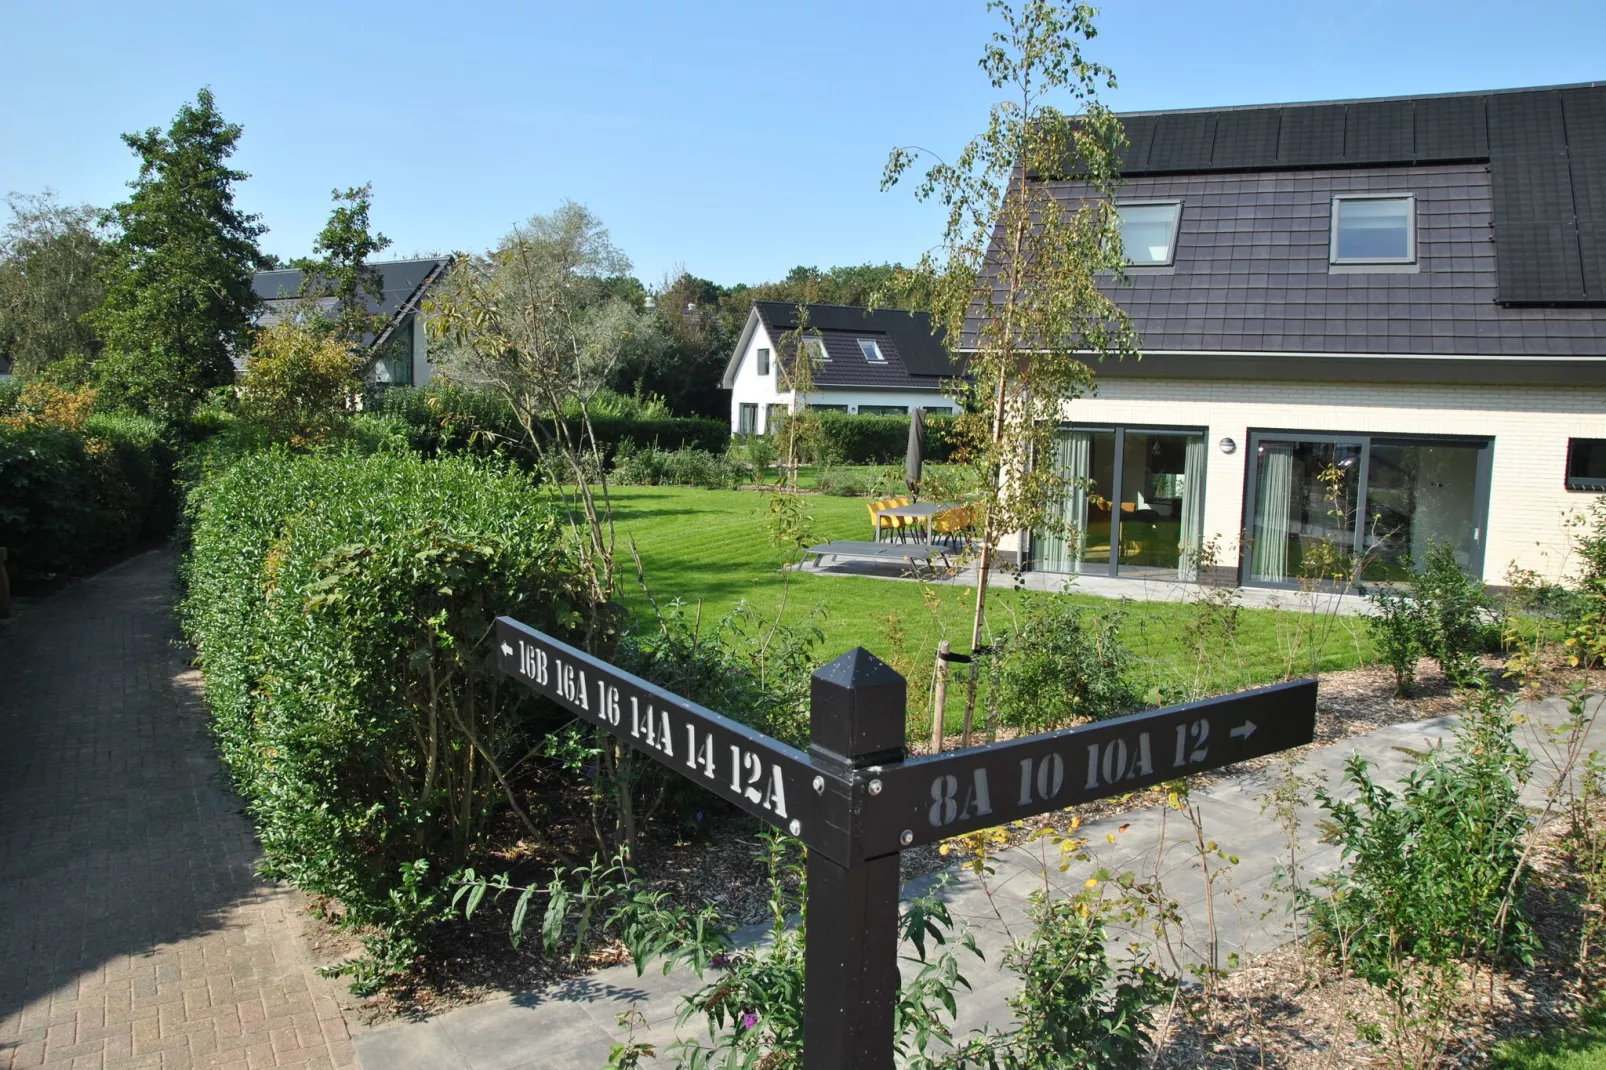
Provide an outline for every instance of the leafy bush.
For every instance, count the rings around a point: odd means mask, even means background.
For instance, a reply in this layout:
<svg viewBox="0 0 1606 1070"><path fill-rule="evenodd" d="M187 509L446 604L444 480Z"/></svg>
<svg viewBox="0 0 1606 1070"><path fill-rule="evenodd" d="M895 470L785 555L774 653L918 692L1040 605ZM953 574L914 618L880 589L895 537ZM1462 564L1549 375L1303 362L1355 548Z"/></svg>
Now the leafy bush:
<svg viewBox="0 0 1606 1070"><path fill-rule="evenodd" d="M80 575L105 565L144 540L166 533L175 513L172 489L173 452L164 439L162 425L143 417L81 414L72 417L76 430L39 421L0 427L0 546L8 547L12 576L22 588L51 577Z"/></svg>
<svg viewBox="0 0 1606 1070"><path fill-rule="evenodd" d="M266 873L341 902L354 922L380 927L363 980L371 984L409 957L422 933L446 908L441 884L482 849L487 830L511 809L532 844L544 841L540 814L520 808L507 781L511 768L549 728L539 708L503 677L491 656L491 621L504 612L565 637L588 611L557 523L526 476L454 457L430 462L409 453L293 455L276 448L247 454L197 487L187 503L194 546L183 567L188 590L180 615L203 668L221 751L259 825Z"/></svg>
<svg viewBox="0 0 1606 1070"><path fill-rule="evenodd" d="M1529 959L1536 942L1523 903L1528 872L1522 847L1529 820L1519 796L1533 764L1516 742L1511 700L1482 686L1468 693L1467 711L1453 748L1435 748L1403 779L1397 793L1375 783L1365 760L1355 756L1347 766L1345 778L1358 794L1354 801L1342 800L1323 788L1316 795L1330 821L1346 867L1317 883L1329 894L1304 897L1325 944L1353 972L1377 986L1398 984L1409 960L1436 967L1469 957Z"/></svg>
<svg viewBox="0 0 1606 1070"><path fill-rule="evenodd" d="M1424 654L1432 657L1455 686L1469 686L1478 678L1476 655L1495 648L1501 631L1484 584L1461 568L1451 543L1431 543L1424 569L1411 572L1409 590L1381 587L1367 594L1375 612L1367 618L1367 627L1395 673L1397 693L1405 696L1413 685L1416 659Z"/></svg>
<svg viewBox="0 0 1606 1070"><path fill-rule="evenodd" d="M612 477L617 483L649 486L662 485L692 486L713 489L733 488L740 484L745 473L742 467L728 459L725 454L715 454L699 449L662 450L654 448L639 449L628 439L621 442L615 455Z"/></svg>
<svg viewBox="0 0 1606 1070"><path fill-rule="evenodd" d="M1366 626L1385 661L1394 670L1396 695L1409 696L1414 685L1417 660L1425 653L1423 643L1427 625L1422 605L1407 592L1391 587L1382 587L1368 593L1367 597L1373 608L1373 613L1366 618Z"/></svg>
<svg viewBox="0 0 1606 1070"><path fill-rule="evenodd" d="M1109 719L1132 711L1142 700L1133 676L1134 659L1119 639L1120 613L1095 615L1056 595L1024 596L1015 628L999 636L987 666L996 681L994 701L1001 723L1027 731L1056 729L1087 720Z"/></svg>
<svg viewBox="0 0 1606 1070"><path fill-rule="evenodd" d="M397 418L405 424L411 448L429 454L466 451L489 453L501 446L517 459L528 460L522 429L510 405L500 396L490 391L448 384L420 389L387 389L369 407L369 411ZM606 458L611 460L624 441L639 449L697 449L723 455L731 438L728 425L722 421L697 418L639 418L593 412L590 423ZM578 419L569 417L571 433L578 433ZM649 403L641 411L656 411Z"/></svg>
<svg viewBox="0 0 1606 1070"><path fill-rule="evenodd" d="M907 452L910 418L906 416L863 416L831 411L819 411L813 414L818 420L818 460L825 463L862 465L901 463ZM956 417L936 413L926 418L926 460L937 464L949 460L952 450L951 429Z"/></svg>
<svg viewBox="0 0 1606 1070"><path fill-rule="evenodd" d="M1569 663L1575 667L1596 666L1606 659L1606 496L1595 498L1585 512L1577 517L1573 542L1579 561L1577 597L1571 602L1565 643Z"/></svg>
<svg viewBox="0 0 1606 1070"><path fill-rule="evenodd" d="M299 447L325 443L338 436L344 426L348 402L358 386L359 355L332 333L318 332L290 321L276 325L257 334L241 384L240 413L244 419L262 428L271 439Z"/></svg>

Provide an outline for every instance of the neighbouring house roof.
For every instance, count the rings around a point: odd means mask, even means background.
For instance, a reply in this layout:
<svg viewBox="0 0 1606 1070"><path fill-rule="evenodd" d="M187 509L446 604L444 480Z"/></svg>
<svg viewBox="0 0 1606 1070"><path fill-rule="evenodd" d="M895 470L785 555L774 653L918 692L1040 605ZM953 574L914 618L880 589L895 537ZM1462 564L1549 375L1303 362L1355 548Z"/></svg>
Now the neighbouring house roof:
<svg viewBox="0 0 1606 1070"><path fill-rule="evenodd" d="M382 281L380 298L377 302L369 295L367 302L370 312L386 316L391 323L371 344L381 344L388 338L391 330L416 310L429 286L451 265L448 258L426 258L371 264L379 273ZM271 322L277 308L299 300L302 272L292 269L257 272L253 282L255 293L269 306L263 320Z"/></svg>
<svg viewBox="0 0 1606 1070"><path fill-rule="evenodd" d="M959 374L948 355L940 330L934 333L929 313L895 309L870 309L854 306L811 304L805 306L808 333L820 337L831 359L813 370L813 383L818 387L879 388L893 390L941 390L943 383ZM799 328L799 306L789 302L756 301L728 362L722 385L727 389L733 387L738 365L760 323L776 350L777 367L789 368L796 355L796 343L788 344L782 339ZM867 362L857 342L861 339L874 339L886 361L882 363Z"/></svg>
<svg viewBox="0 0 1606 1070"><path fill-rule="evenodd" d="M1380 355L1577 360L1606 357L1606 84L1417 97L1123 114L1129 143L1118 201L1181 201L1174 266L1134 269L1107 289L1134 319L1147 365L1152 354ZM1330 212L1335 193L1414 193L1418 260L1409 270L1343 271L1329 266ZM1088 195L1085 184L1053 183L1057 195L1070 202Z"/></svg>

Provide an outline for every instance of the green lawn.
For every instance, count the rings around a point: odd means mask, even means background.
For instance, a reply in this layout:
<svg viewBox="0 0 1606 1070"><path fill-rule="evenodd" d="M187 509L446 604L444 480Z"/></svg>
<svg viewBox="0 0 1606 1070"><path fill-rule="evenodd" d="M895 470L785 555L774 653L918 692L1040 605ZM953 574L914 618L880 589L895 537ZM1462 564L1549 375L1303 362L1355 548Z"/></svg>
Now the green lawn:
<svg viewBox="0 0 1606 1070"><path fill-rule="evenodd" d="M1538 1038L1504 1042L1496 1050L1490 1065L1495 1070L1606 1070L1606 1008L1590 1011L1575 1027L1553 1030Z"/></svg>
<svg viewBox="0 0 1606 1070"><path fill-rule="evenodd" d="M960 652L968 647L973 588L782 572L767 529L767 493L661 487L624 487L611 490L623 562L629 562L624 540L633 536L643 559L647 581L660 604L675 598L702 605L703 620L716 621L745 598L760 612L773 615L784 601L784 621L798 624L819 609L818 625L826 637L817 651L822 662L860 644L908 672L927 672L938 640L948 638ZM1146 666L1150 685L1217 693L1275 680L1310 669L1312 647L1320 651L1315 664L1323 671L1353 667L1371 652L1363 628L1356 618L1319 618L1289 611L1241 610L1235 644L1200 639L1209 634L1208 613L1196 606L1155 603L1120 604L1092 596L1069 594L1098 613L1123 613L1122 639ZM817 540L871 538L865 500L811 494L803 500ZM1018 596L1013 590L993 590L989 596L989 621L1005 624ZM632 612L643 618L650 610L631 576L625 595Z"/></svg>

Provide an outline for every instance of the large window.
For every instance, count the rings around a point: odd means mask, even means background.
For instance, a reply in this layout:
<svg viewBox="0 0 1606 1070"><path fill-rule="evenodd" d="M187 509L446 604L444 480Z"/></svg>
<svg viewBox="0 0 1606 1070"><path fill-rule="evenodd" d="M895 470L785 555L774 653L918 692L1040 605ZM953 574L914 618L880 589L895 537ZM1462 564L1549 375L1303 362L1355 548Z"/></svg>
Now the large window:
<svg viewBox="0 0 1606 1070"><path fill-rule="evenodd" d="M1201 432L1166 429L1070 428L1056 435L1053 461L1067 482L1067 492L1057 507L1057 523L1034 534L1032 548L1033 565L1046 571L1160 575L1186 579L1196 578L1202 529L1205 456L1205 438Z"/></svg>
<svg viewBox="0 0 1606 1070"><path fill-rule="evenodd" d="M1568 490L1583 491L1606 491L1606 439L1592 439L1574 438L1569 440L1565 485Z"/></svg>
<svg viewBox="0 0 1606 1070"><path fill-rule="evenodd" d="M741 435L752 435L756 433L757 403L740 403L738 409L738 420L737 433Z"/></svg>
<svg viewBox="0 0 1606 1070"><path fill-rule="evenodd" d="M1174 262L1175 244L1182 205L1176 201L1167 203L1127 204L1117 206L1122 242L1127 262L1134 266L1168 266Z"/></svg>
<svg viewBox="0 0 1606 1070"><path fill-rule="evenodd" d="M1433 545L1451 544L1462 567L1481 575L1490 450L1489 440L1441 440L1411 437L1258 432L1251 434L1247 511L1249 537L1244 552L1245 581L1257 585L1284 586L1394 580L1408 575L1413 565L1421 566Z"/></svg>
<svg viewBox="0 0 1606 1070"><path fill-rule="evenodd" d="M1414 198L1410 196L1378 196L1342 195L1334 197L1332 209L1331 262L1335 264L1408 264L1416 261Z"/></svg>

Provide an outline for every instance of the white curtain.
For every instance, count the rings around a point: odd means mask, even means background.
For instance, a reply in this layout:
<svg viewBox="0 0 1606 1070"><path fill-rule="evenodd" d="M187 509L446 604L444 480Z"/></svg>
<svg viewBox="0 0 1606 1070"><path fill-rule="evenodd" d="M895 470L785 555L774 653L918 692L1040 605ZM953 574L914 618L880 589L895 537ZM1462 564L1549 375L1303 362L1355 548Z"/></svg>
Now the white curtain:
<svg viewBox="0 0 1606 1070"><path fill-rule="evenodd" d="M1201 436L1186 439L1184 471L1182 475L1178 575L1181 581L1194 581L1198 579L1196 554L1202 544L1203 494L1204 485L1203 478L1206 455L1206 439Z"/></svg>
<svg viewBox="0 0 1606 1070"><path fill-rule="evenodd" d="M1252 576L1256 579L1277 582L1287 581L1288 544L1292 490L1293 457L1291 445L1266 445L1259 459L1252 555Z"/></svg>
<svg viewBox="0 0 1606 1070"><path fill-rule="evenodd" d="M1085 550L1088 498L1086 485L1090 469L1091 435L1085 432L1062 432L1056 436L1053 451L1053 463L1068 486L1052 515L1055 522L1049 530L1039 532L1036 537L1038 568L1053 572L1075 572Z"/></svg>

